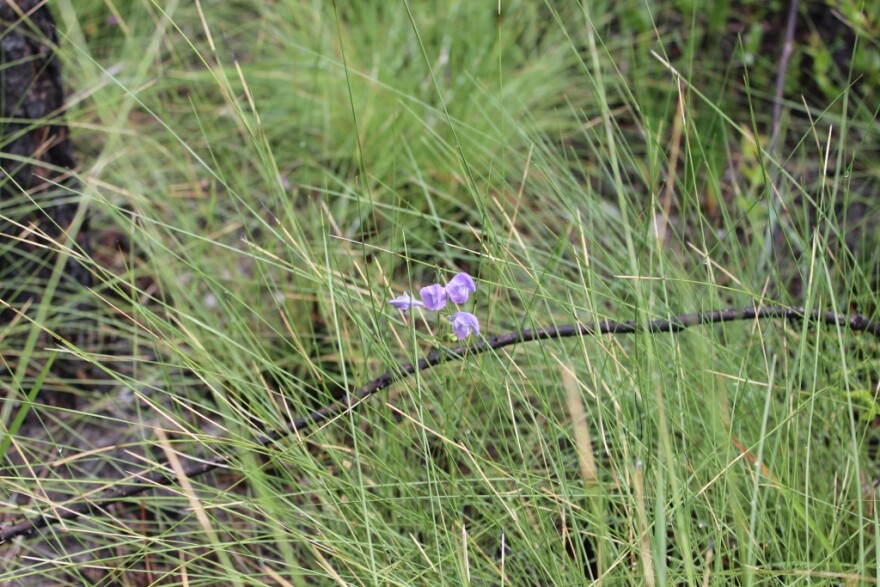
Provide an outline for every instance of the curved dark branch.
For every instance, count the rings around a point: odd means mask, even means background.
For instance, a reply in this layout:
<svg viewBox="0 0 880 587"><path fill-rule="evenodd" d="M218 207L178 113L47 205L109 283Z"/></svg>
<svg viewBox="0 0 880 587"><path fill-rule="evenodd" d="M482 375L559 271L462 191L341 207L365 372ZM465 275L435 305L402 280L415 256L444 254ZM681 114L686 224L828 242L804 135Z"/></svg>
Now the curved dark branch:
<svg viewBox="0 0 880 587"><path fill-rule="evenodd" d="M832 312L810 311L797 307L787 308L775 306L741 309L730 309L680 315L667 320L654 320L643 324L633 321L605 321L597 323L584 323L536 329L525 329L485 339L469 345L462 345L442 353L433 352L417 362L398 366L368 383L341 401L328 405L290 423L286 429L269 433L258 441L264 448L283 438L345 413L387 387L417 372L432 368L441 363L526 342L603 334L613 334L677 332L693 326L736 321L770 319L807 320L869 333L880 338L880 323L871 321L862 315L839 315ZM87 514L97 514L113 503L145 492L158 486L169 486L178 480L177 476L170 474L169 462L161 462L157 468L142 471L130 477L137 482L132 485L120 485L89 501L83 500L67 505L53 504L53 514L45 514L0 529L0 544L18 536L28 536L52 524L74 519ZM226 465L230 456L225 455L195 463L184 470L185 477L196 477Z"/></svg>

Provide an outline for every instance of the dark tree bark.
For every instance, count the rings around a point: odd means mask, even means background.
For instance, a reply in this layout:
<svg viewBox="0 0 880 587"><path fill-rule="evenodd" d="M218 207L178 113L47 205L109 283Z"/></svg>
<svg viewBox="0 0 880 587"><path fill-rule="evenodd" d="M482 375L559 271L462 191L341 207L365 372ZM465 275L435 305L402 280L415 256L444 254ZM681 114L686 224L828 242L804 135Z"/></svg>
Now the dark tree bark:
<svg viewBox="0 0 880 587"><path fill-rule="evenodd" d="M68 129L63 120L64 96L60 63L55 54L57 39L54 22L46 2L38 0L0 0L0 98L2 109L0 121L0 299L16 308L34 305L43 299L46 285L57 259L58 244L63 243L79 206L78 185L72 173L75 164ZM83 286L90 284L90 274L76 261L69 258L64 268L64 275L50 303L61 306L65 300L82 298ZM0 330L16 314L9 309L0 309ZM86 245L87 228L84 222L76 236L81 246Z"/></svg>
<svg viewBox="0 0 880 587"><path fill-rule="evenodd" d="M68 255L63 262L60 280L52 279L62 249L73 235L80 250L88 251L88 229L86 220L73 227L80 203L80 187L73 173L75 161L67 127L63 119L64 95L60 63L56 56L57 38L54 22L45 0L0 0L0 166L0 302L0 354L7 366L18 365L24 338L16 333L28 333L32 324L22 317L41 315L53 335L82 347L88 344L93 330L86 289L91 283L91 275L83 265ZM76 394L57 387L43 387L40 392L41 402L69 408L75 407ZM77 379L85 365L73 357L61 355L51 368L56 375L69 380ZM43 330L36 349L61 346ZM35 364L27 366L30 373L42 368Z"/></svg>

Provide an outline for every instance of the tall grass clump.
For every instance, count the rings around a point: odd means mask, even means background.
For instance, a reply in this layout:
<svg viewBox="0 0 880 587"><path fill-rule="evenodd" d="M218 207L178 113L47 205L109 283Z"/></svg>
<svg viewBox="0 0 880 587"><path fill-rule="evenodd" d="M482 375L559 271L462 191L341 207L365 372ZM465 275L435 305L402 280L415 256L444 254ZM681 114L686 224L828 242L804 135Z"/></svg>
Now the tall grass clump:
<svg viewBox="0 0 880 587"><path fill-rule="evenodd" d="M94 274L87 298L92 331L87 341L55 339L62 302L0 328L3 367L11 379L4 434L29 395L33 398L4 455L0 509L5 523L51 513L144 477L138 472L161 466L174 482L1 546L0 580L13 584L176 585L575 585L590 581L647 584L880 581L876 487L878 340L817 321L742 321L672 333L545 340L445 361L302 433L284 434L287 423L433 350L451 349L448 324L424 311L398 312L387 301L465 271L477 280L471 310L487 337L518 329L610 320L649 321L718 308L775 305L878 317L877 103L854 65L813 86L804 71L823 55L823 38L798 39L779 118L772 115L780 42L745 27L784 18L752 2L713 2L707 12L690 2L479 2L459 0L329 2L56 0L53 4L71 96L67 119L78 147L79 198L91 221L92 251L68 250ZM851 64L869 62L878 45L876 13L843 25ZM74 394L74 408L40 401L46 386ZM201 477L182 474L192 462L220 458L225 465ZM47 337L27 355L11 349L34 328ZM80 364L80 378L53 375L55 356ZM819 17L802 6L802 22Z"/></svg>

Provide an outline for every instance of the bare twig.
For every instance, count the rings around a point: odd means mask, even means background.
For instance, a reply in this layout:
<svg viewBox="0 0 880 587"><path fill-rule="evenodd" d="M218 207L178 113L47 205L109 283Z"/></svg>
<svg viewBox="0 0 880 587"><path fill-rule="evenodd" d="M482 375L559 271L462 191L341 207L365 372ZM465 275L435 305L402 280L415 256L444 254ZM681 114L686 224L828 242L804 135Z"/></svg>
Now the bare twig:
<svg viewBox="0 0 880 587"><path fill-rule="evenodd" d="M608 334L678 332L692 326L738 321L768 319L807 320L869 333L880 338L880 322L872 322L861 314L843 315L815 310L808 312L799 307L766 306L741 309L727 309L680 315L667 320L656 320L643 323L632 321L605 321L597 323L583 323L536 329L524 329L485 339L469 345L462 345L442 353L434 351L416 363L400 365L373 380L341 401L328 405L292 422L284 430L269 432L257 442L263 447L269 446L283 438L345 413L379 392L417 372L428 370L442 363L526 342ZM44 514L0 529L0 543L22 536L28 536L49 525L75 519L87 514L98 514L114 503L162 486L170 486L180 478L165 461L155 467L132 475L129 479L137 480L131 485L120 485L89 500L85 499L69 504L54 504L52 514ZM182 470L182 476L188 478L196 477L226 465L232 456L223 455L207 460L198 460Z"/></svg>
<svg viewBox="0 0 880 587"><path fill-rule="evenodd" d="M770 193L767 203L769 213L764 255L762 261L776 264L773 260L778 257L778 240L777 236L782 228L782 220L780 216L786 209L780 186L782 159L779 155L781 151L780 142L781 117L785 80L790 59L793 52L793 44L798 10L799 0L790 0L784 41L777 72L775 87L773 110L771 122L771 136L767 151L771 157L778 162L771 172Z"/></svg>
<svg viewBox="0 0 880 587"><path fill-rule="evenodd" d="M771 154L775 154L777 147L777 143L779 136L781 117L783 94L786 75L788 66L793 50L793 42L799 0L790 0L789 13L788 13L785 37L777 73L774 98L774 103L771 124L771 137L768 150Z"/></svg>

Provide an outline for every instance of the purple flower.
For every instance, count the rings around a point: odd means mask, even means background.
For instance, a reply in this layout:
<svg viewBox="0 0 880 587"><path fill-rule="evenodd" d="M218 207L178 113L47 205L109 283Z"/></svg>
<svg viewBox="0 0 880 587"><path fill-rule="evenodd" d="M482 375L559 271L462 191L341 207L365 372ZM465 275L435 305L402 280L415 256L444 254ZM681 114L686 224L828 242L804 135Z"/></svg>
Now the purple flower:
<svg viewBox="0 0 880 587"><path fill-rule="evenodd" d="M420 296L426 309L432 311L437 311L442 309L446 306L447 295L446 290L438 284L420 288Z"/></svg>
<svg viewBox="0 0 880 587"><path fill-rule="evenodd" d="M462 340L473 334L479 334L479 323L477 318L473 314L466 312L457 312L450 318L453 328L454 334L458 340Z"/></svg>
<svg viewBox="0 0 880 587"><path fill-rule="evenodd" d="M390 304L404 313L412 307L420 307L425 305L422 302L415 300L405 291L401 296L389 301Z"/></svg>
<svg viewBox="0 0 880 587"><path fill-rule="evenodd" d="M450 280L445 289L449 299L456 304L462 304L468 301L469 292L475 292L476 288L475 284L471 276L463 272L456 275Z"/></svg>

